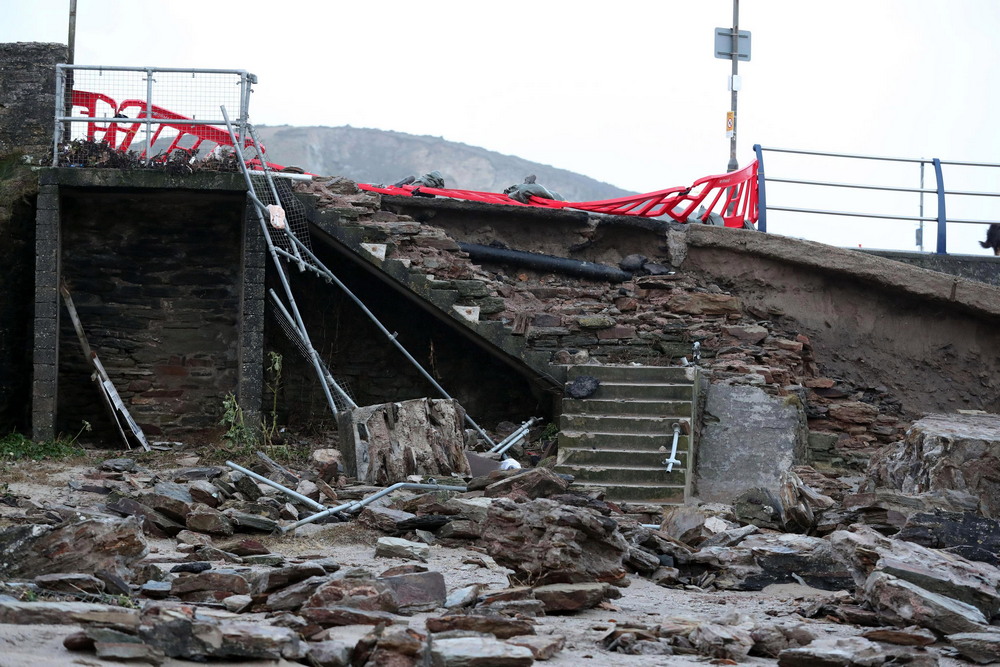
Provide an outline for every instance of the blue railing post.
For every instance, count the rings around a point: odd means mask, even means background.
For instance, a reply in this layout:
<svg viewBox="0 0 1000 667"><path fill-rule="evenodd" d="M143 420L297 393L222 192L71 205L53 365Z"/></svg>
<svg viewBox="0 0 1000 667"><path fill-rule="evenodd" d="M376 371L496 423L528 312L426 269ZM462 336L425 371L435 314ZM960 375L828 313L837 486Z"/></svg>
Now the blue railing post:
<svg viewBox="0 0 1000 667"><path fill-rule="evenodd" d="M938 205L937 224L937 237L936 254L947 254L946 245L946 216L945 193L943 182L941 162L937 157L932 160L935 172Z"/></svg>
<svg viewBox="0 0 1000 667"><path fill-rule="evenodd" d="M754 144L753 149L755 153L758 164L757 181L758 179L758 220L757 229L762 232L766 232L766 203L764 167L762 154L763 150L760 144Z"/></svg>

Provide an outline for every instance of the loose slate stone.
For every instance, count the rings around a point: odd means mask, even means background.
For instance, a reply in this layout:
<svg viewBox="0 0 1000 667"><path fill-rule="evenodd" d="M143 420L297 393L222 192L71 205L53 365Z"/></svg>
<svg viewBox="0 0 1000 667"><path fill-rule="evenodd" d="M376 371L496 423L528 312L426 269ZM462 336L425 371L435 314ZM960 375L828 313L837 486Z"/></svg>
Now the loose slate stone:
<svg viewBox="0 0 1000 667"><path fill-rule="evenodd" d="M430 548L427 544L422 544L398 538L388 537L382 537L377 542L375 552L376 557L400 558L424 561L425 563L430 553Z"/></svg>
<svg viewBox="0 0 1000 667"><path fill-rule="evenodd" d="M536 599L542 602L547 613L556 612L573 612L595 607L605 599L613 591L619 598L621 594L607 583L590 583L566 584L554 584L536 587L533 592Z"/></svg>
<svg viewBox="0 0 1000 667"><path fill-rule="evenodd" d="M542 498L518 503L506 498L499 498L494 501L482 526L482 544L497 563L514 571L510 579L515 583L529 582L540 584L603 581L613 583L627 581L627 572L622 564L629 547L614 520L587 509L567 506Z"/></svg>
<svg viewBox="0 0 1000 667"><path fill-rule="evenodd" d="M51 624L57 625L96 624L134 632L140 624L140 616L137 610L108 605L79 602L36 602L0 601L0 624L20 624L24 625Z"/></svg>
<svg viewBox="0 0 1000 667"><path fill-rule="evenodd" d="M186 486L170 482L160 482L154 486L153 492L141 495L141 502L175 521L183 523L195 502Z"/></svg>
<svg viewBox="0 0 1000 667"><path fill-rule="evenodd" d="M262 571L251 576L253 594L258 595L272 592L313 577L321 577L328 573L321 565L310 562L294 564L277 569Z"/></svg>
<svg viewBox="0 0 1000 667"><path fill-rule="evenodd" d="M231 536L234 531L233 523L226 515L206 505L199 504L186 516L186 525L191 530L212 535Z"/></svg>
<svg viewBox="0 0 1000 667"><path fill-rule="evenodd" d="M508 645L522 646L530 650L535 660L544 661L552 658L565 647L566 641L566 637L559 635L547 635L545 636L518 636L505 640Z"/></svg>
<svg viewBox="0 0 1000 667"><path fill-rule="evenodd" d="M288 610L297 610L312 596L321 585L329 581L329 575L315 576L277 591L267 597L266 604L268 608L275 611Z"/></svg>
<svg viewBox="0 0 1000 667"><path fill-rule="evenodd" d="M191 573L198 573L210 570L213 566L208 562L197 561L193 562L189 562L176 565L170 569L170 573L180 573L184 572Z"/></svg>
<svg viewBox="0 0 1000 667"><path fill-rule="evenodd" d="M985 632L965 633L958 633L947 636L947 640L967 659L982 664L994 664L1000 661L1000 631L991 629Z"/></svg>
<svg viewBox="0 0 1000 667"><path fill-rule="evenodd" d="M263 555L272 553L262 543L257 540L248 538L237 541L220 543L219 547L226 551L240 556Z"/></svg>
<svg viewBox="0 0 1000 667"><path fill-rule="evenodd" d="M402 530L399 526L400 522L416 518L415 514L392 508L374 506L367 506L359 514L356 521L360 524L386 533L395 534L402 532Z"/></svg>
<svg viewBox="0 0 1000 667"><path fill-rule="evenodd" d="M211 480L221 475L225 472L225 468L214 466L209 467L201 467L187 468L179 471L174 474L173 482L182 484L189 482Z"/></svg>
<svg viewBox="0 0 1000 667"><path fill-rule="evenodd" d="M645 264L649 261L646 256L639 254L630 254L623 258L619 263L619 267L624 271L634 272L642 270Z"/></svg>
<svg viewBox="0 0 1000 667"><path fill-rule="evenodd" d="M227 597L222 600L222 603L228 611L235 613L239 613L244 611L249 608L253 601L253 598L249 595L233 595Z"/></svg>
<svg viewBox="0 0 1000 667"><path fill-rule="evenodd" d="M118 458L116 459L109 459L104 461L99 465L99 469L112 472L131 472L135 470L137 465L135 460L128 458Z"/></svg>
<svg viewBox="0 0 1000 667"><path fill-rule="evenodd" d="M916 623L942 634L950 634L981 631L988 625L988 621L978 609L966 603L928 591L906 581L876 570L871 574L865 586L866 597L885 622L903 626Z"/></svg>
<svg viewBox="0 0 1000 667"><path fill-rule="evenodd" d="M451 667L526 667L533 664L534 658L532 651L526 647L509 644L490 637L456 637L432 640L430 647L433 664Z"/></svg>
<svg viewBox="0 0 1000 667"><path fill-rule="evenodd" d="M446 598L446 590L444 576L439 572L420 572L379 578L380 581L388 585L396 599L399 613L413 613L421 611L429 611L442 606Z"/></svg>
<svg viewBox="0 0 1000 667"><path fill-rule="evenodd" d="M205 480L195 480L188 487L192 497L195 501L206 505L213 508L217 507L224 500L224 495L221 489L214 484Z"/></svg>
<svg viewBox="0 0 1000 667"><path fill-rule="evenodd" d="M76 573L60 574L56 573L38 576L34 578L34 583L41 588L50 591L75 593L79 592L95 594L103 593L105 589L105 583L95 576Z"/></svg>
<svg viewBox="0 0 1000 667"><path fill-rule="evenodd" d="M140 594L151 599L164 599L170 595L172 586L171 582L161 581L147 581L140 587Z"/></svg>
<svg viewBox="0 0 1000 667"><path fill-rule="evenodd" d="M230 473L230 481L239 493L248 501L253 502L258 500L263 494L256 482L251 478L243 473L236 471Z"/></svg>
<svg viewBox="0 0 1000 667"><path fill-rule="evenodd" d="M181 597L187 594L204 591L217 592L223 592L240 595L250 594L250 585L244 577L230 570L210 570L196 574L183 574L172 582L171 593L176 596Z"/></svg>
<svg viewBox="0 0 1000 667"><path fill-rule="evenodd" d="M475 603L483 586L482 584L473 584L455 590L448 594L444 602L443 606L450 609L470 607Z"/></svg>
<svg viewBox="0 0 1000 667"><path fill-rule="evenodd" d="M780 654L777 663L779 667L806 667L831 666L880 665L889 661L886 652L876 643L860 637L843 637L830 639L819 639L804 647L787 649Z"/></svg>
<svg viewBox="0 0 1000 667"><path fill-rule="evenodd" d="M146 554L148 549L137 520L133 518L119 519L115 518L64 523L54 527L37 525L16 526L0 531L0 579L13 578L32 578L39 575L69 572L92 574L101 571L110 571L122 577L130 576L129 567Z"/></svg>
<svg viewBox="0 0 1000 667"><path fill-rule="evenodd" d="M222 512L232 521L235 530L241 532L254 531L268 533L274 533L278 528L278 522L263 516L251 514L232 509L227 509Z"/></svg>
<svg viewBox="0 0 1000 667"><path fill-rule="evenodd" d="M861 635L870 640L900 645L919 646L927 646L937 641L936 635L932 632L918 626L909 626L905 628L878 628L866 632Z"/></svg>
<svg viewBox="0 0 1000 667"><path fill-rule="evenodd" d="M536 635L534 625L528 620L509 618L498 614L494 615L470 614L468 615L451 615L428 618L426 624L428 631L435 633L456 630L468 630L492 635L500 639L504 639L520 635Z"/></svg>
<svg viewBox="0 0 1000 667"><path fill-rule="evenodd" d="M546 468L534 468L526 470L521 473L496 482L486 487L484 494L488 497L513 496L525 496L531 499L564 493L570 484L567 480Z"/></svg>
<svg viewBox="0 0 1000 667"><path fill-rule="evenodd" d="M326 607L303 607L299 613L307 622L326 628L330 627L350 625L376 625L400 623L402 619L389 612L382 611L358 609L353 607L334 606Z"/></svg>
<svg viewBox="0 0 1000 667"><path fill-rule="evenodd" d="M349 667L353 645L334 639L310 643L309 650L309 662L316 667Z"/></svg>

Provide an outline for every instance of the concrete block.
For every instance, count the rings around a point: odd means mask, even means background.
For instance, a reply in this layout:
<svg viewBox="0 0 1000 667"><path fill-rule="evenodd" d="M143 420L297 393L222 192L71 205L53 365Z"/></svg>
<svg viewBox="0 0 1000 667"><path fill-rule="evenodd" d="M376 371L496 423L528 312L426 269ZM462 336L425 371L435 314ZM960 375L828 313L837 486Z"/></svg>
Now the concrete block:
<svg viewBox="0 0 1000 667"><path fill-rule="evenodd" d="M775 397L754 386L711 385L708 389L704 413L705 422L696 452L696 496L704 502L730 502L750 487L764 487L777 492L781 473L804 459L807 437L805 414L800 402L794 397Z"/></svg>

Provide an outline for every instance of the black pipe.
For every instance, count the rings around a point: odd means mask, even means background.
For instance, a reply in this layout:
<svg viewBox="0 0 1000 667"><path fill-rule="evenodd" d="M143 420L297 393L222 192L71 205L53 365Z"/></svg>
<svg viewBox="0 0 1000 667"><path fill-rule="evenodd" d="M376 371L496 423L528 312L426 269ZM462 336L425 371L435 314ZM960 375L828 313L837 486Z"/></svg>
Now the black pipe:
<svg viewBox="0 0 1000 667"><path fill-rule="evenodd" d="M522 251L497 248L492 246L459 242L459 248L470 255L473 260L515 265L547 272L554 272L610 282L622 282L632 279L632 274L615 267L578 260Z"/></svg>

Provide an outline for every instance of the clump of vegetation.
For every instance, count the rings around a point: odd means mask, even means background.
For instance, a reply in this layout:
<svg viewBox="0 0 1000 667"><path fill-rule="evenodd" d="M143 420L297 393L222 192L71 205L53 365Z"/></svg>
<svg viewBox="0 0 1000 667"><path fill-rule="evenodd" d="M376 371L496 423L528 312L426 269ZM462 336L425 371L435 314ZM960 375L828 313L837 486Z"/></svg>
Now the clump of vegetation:
<svg viewBox="0 0 1000 667"><path fill-rule="evenodd" d="M0 459L9 460L31 460L62 459L82 454L84 450L77 444L77 440L83 432L92 430L89 422L83 421L81 429L72 438L58 437L50 441L36 442L19 433L13 432L0 439Z"/></svg>
<svg viewBox="0 0 1000 667"><path fill-rule="evenodd" d="M219 423L227 429L222 437L228 444L226 454L249 456L257 445L258 437L254 430L246 421L243 409L234 393L228 393L223 401L223 415Z"/></svg>

